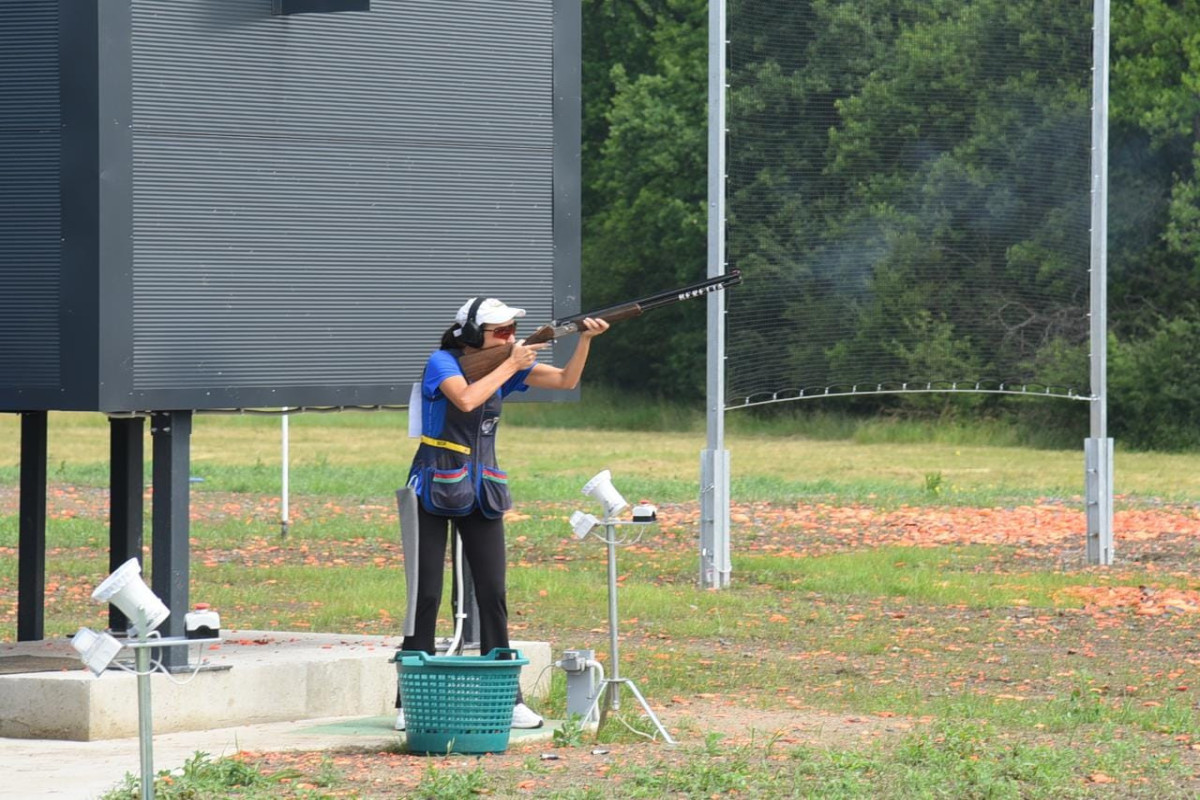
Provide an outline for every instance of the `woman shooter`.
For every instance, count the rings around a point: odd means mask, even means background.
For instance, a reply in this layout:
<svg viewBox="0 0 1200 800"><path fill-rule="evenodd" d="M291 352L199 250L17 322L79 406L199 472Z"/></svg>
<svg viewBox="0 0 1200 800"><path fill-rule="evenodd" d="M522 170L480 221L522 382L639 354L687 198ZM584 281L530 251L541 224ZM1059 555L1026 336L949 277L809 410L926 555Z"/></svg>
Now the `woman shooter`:
<svg viewBox="0 0 1200 800"><path fill-rule="evenodd" d="M480 653L509 646L506 592L506 555L503 514L512 507L506 473L499 467L495 450L496 433L504 397L531 387L569 391L579 384L593 338L608 329L607 321L585 318L576 351L562 369L536 362L537 352L548 344L527 345L516 339L517 319L526 315L525 309L509 307L496 298L472 298L457 311L454 324L443 335L440 348L428 358L421 383L421 440L410 469L409 482L418 497L418 563L413 634L404 638L402 649L435 653L435 628L442 591L445 551L451 524L458 531L472 578L479 611ZM470 383L465 377L459 360L465 355L512 344L510 355L489 373ZM539 728L544 720L526 705L518 688L512 726L516 728ZM404 711L400 708L395 729L404 730Z"/></svg>

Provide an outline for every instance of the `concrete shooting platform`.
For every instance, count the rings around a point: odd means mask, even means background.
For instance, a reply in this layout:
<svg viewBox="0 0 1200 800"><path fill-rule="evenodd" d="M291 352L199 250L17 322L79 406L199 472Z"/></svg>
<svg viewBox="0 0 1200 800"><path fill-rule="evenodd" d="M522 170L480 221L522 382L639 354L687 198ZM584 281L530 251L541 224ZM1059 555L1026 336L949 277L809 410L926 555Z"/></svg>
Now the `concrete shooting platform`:
<svg viewBox="0 0 1200 800"><path fill-rule="evenodd" d="M188 647L190 664L195 664L197 652L207 668L168 676L156 672L151 681L154 770L177 769L199 751L218 759L241 751L322 750L388 747L403 744L403 735L393 730L397 672L389 659L400 646L400 637L234 630L224 630L219 643ZM58 670L0 675L0 798L65 798L91 800L118 786L126 774L141 775L136 676L112 667L97 679L83 667L68 638L0 645L0 658L17 657L44 667L58 659ZM549 691L551 650L545 642L512 642L530 663L522 669L521 687L534 704ZM509 744L550 739L557 724L549 720L541 730L513 730ZM123 650L118 660L126 661L131 651Z"/></svg>
<svg viewBox="0 0 1200 800"><path fill-rule="evenodd" d="M186 647L190 666L199 661L205 666L194 674L190 670L169 676L157 671L151 678L152 723L154 734L218 729L255 724L346 717L367 717L393 715L397 681L396 665L389 661L400 645L401 637L240 630L223 630L219 642ZM111 668L98 678L84 667L68 638L0 645L0 665L7 656L51 666L56 670L0 674L0 738L90 741L138 736L137 677L127 671ZM522 669L521 686L526 697L537 700L549 691L551 654L548 642L512 642L530 663ZM132 652L125 648L117 660L132 664Z"/></svg>

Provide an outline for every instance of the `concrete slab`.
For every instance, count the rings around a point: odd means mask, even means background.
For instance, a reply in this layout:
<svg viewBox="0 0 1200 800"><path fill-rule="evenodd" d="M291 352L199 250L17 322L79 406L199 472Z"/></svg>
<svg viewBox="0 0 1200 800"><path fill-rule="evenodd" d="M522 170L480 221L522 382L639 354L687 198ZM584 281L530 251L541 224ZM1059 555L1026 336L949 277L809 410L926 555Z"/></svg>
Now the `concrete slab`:
<svg viewBox="0 0 1200 800"><path fill-rule="evenodd" d="M220 642L189 647L189 661L206 665L199 672L168 675L157 673L151 677L152 724L155 735L334 717L388 716L394 706L397 668L389 661L401 643L400 637L366 636L319 633L225 630ZM138 736L137 677L113 668L97 678L81 666L77 670L0 675L0 737L85 742ZM527 698L543 698L550 688L551 647L546 642L512 642L530 662L522 671L521 686ZM68 639L0 644L0 654L75 655Z"/></svg>
<svg viewBox="0 0 1200 800"><path fill-rule="evenodd" d="M55 798L62 800L94 800L120 784L127 773L140 778L140 740L136 737L81 742L74 741L23 739L0 739L0 774L5 775L0 787L0 798L16 800ZM204 752L215 758L230 756L238 752L325 751L352 749L384 749L403 744L403 735L392 730L393 714L366 717L337 717L296 722L272 722L209 730L157 734L151 739L154 771L178 769L198 752ZM525 742L549 741L561 723L551 722L539 730L512 730L509 747Z"/></svg>

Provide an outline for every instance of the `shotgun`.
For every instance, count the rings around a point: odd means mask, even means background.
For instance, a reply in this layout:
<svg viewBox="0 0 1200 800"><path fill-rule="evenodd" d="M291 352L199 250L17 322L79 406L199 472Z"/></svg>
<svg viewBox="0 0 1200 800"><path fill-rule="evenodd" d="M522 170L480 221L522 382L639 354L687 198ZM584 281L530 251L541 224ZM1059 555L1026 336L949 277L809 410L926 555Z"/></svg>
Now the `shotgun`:
<svg viewBox="0 0 1200 800"><path fill-rule="evenodd" d="M524 340L527 345L548 342L564 336L578 333L582 328L582 320L589 318L603 319L611 323L639 316L646 311L708 294L741 283L742 279L739 270L734 270L726 274L697 283L606 308L553 321L540 327ZM512 344L465 353L460 359L459 363L468 382L475 381L491 372L509 357L512 348Z"/></svg>

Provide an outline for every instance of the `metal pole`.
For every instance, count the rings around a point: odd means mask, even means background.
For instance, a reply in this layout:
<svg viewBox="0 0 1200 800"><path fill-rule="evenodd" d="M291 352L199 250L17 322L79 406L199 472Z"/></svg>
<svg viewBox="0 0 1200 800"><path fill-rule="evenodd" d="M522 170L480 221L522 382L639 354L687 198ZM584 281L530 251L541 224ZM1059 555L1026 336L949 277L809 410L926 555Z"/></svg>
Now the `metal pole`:
<svg viewBox="0 0 1200 800"><path fill-rule="evenodd" d="M1090 442L1085 443L1085 489L1087 496L1087 558L1089 563L1109 565L1113 561L1112 500L1112 466L1112 443L1107 434L1107 217L1108 179L1109 25L1109 0L1094 0L1091 184L1090 299Z"/></svg>
<svg viewBox="0 0 1200 800"><path fill-rule="evenodd" d="M281 472L281 538L287 538L289 525L289 417L287 413L287 407L283 407L281 421L281 459L282 463Z"/></svg>
<svg viewBox="0 0 1200 800"><path fill-rule="evenodd" d="M707 443L701 457L701 522L700 585L706 588L728 588L731 570L729 536L729 455L725 448L724 425L725 389L725 299L723 293L713 293L708 296L707 403ZM709 60L708 221L708 276L715 277L725 273L726 97L726 0L709 0Z"/></svg>
<svg viewBox="0 0 1200 800"><path fill-rule="evenodd" d="M610 650L612 666L610 676L603 679L590 704L583 715L584 720L590 719L595 709L600 711L598 729L603 727L609 712L619 710L619 690L622 683L627 686L667 743L676 744L633 681L620 675L618 632L616 547L618 543L616 529L620 524L647 524L638 522L622 523L606 515L604 523L608 562ZM605 696L609 701L609 707L601 707Z"/></svg>
<svg viewBox="0 0 1200 800"><path fill-rule="evenodd" d="M612 659L611 672L611 678L612 682L608 684L610 705L612 710L619 710L619 692L617 684L620 680L618 633L616 545L616 528L610 521L605 522L608 565L608 582L609 586L608 605L610 632L610 650Z"/></svg>
<svg viewBox="0 0 1200 800"><path fill-rule="evenodd" d="M141 800L154 800L154 779L152 741L152 724L150 672L151 656L149 648L141 647L135 649L135 667L137 674L139 734L141 781ZM145 641L144 633L140 640ZM145 627L143 623L139 630Z"/></svg>

